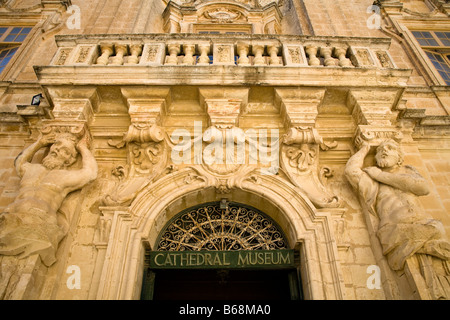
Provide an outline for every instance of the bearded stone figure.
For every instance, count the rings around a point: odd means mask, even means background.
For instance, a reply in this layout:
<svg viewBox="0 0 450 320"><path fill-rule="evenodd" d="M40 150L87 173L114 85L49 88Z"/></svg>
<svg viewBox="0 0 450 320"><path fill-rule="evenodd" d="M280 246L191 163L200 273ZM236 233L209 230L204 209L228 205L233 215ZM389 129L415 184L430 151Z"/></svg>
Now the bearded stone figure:
<svg viewBox="0 0 450 320"><path fill-rule="evenodd" d="M377 234L390 267L394 270L403 270L408 259L416 255L418 259L422 275L433 299L450 299L450 244L446 237L444 228L441 222L426 214L418 202L418 196L428 195L429 191L426 180L412 167L403 165L403 156L398 143L393 140L386 140L377 147L375 158L377 166L364 168L363 163L371 147L367 144L362 145L361 149L350 158L346 166L345 173L348 180L360 197L361 201L365 203L370 213L377 215L379 219Z"/></svg>
<svg viewBox="0 0 450 320"><path fill-rule="evenodd" d="M18 174L21 179L19 192L14 202L9 205L0 216L0 267L0 282L9 283L6 264L13 265L12 259L22 260L33 255L39 255L40 259L45 266L51 266L56 260L56 253L59 243L65 235L62 227L58 225L57 212L66 196L71 192L81 188L96 178L98 169L97 164L87 145L86 138L81 139L78 143L72 134L62 134L58 136L52 135L41 135L37 141L26 149L16 158L15 165ZM37 151L51 144L47 157L43 159L42 164L30 162ZM79 153L82 158L82 168L72 170L68 169L76 162ZM0 297L2 292L4 288L0 288ZM9 273L14 274L11 270Z"/></svg>

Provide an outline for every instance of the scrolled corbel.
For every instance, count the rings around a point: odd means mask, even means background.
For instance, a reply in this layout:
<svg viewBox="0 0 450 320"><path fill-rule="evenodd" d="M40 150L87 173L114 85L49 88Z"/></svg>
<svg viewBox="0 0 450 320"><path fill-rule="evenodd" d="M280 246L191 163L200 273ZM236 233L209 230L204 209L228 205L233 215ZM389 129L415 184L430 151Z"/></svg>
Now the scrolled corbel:
<svg viewBox="0 0 450 320"><path fill-rule="evenodd" d="M164 138L164 130L159 126L155 124L151 125L144 123L135 123L130 125L129 129L127 133L124 138L124 142L137 142L141 143L148 142L161 142Z"/></svg>
<svg viewBox="0 0 450 320"><path fill-rule="evenodd" d="M340 203L339 199L335 196L328 193L319 176L320 172L318 164L318 157L320 150L328 150L337 147L337 142L325 143L323 139L315 128L311 127L290 127L282 139L281 154L281 163L283 171L287 174L292 183L302 190L315 205L320 208L331 207L338 207Z"/></svg>

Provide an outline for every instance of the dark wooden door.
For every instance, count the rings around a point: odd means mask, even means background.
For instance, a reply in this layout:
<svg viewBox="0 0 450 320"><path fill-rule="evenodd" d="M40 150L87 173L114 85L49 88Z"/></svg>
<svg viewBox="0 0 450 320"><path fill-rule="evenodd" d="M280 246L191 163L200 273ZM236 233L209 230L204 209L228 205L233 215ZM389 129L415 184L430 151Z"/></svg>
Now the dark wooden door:
<svg viewBox="0 0 450 320"><path fill-rule="evenodd" d="M153 299L156 300L290 300L292 297L292 270L226 270L217 269L213 270L154 270L154 284Z"/></svg>

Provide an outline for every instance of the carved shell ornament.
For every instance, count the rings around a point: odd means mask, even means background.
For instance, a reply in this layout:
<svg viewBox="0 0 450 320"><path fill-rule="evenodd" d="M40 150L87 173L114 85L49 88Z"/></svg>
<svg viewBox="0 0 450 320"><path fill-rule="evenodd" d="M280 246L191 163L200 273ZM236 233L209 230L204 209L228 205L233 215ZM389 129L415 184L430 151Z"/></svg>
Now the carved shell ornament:
<svg viewBox="0 0 450 320"><path fill-rule="evenodd" d="M204 12L204 17L209 20L212 20L212 22L223 23L231 23L235 21L243 19L244 17L241 12L240 12L236 10L231 10L223 8L218 8L220 9L216 9L209 11Z"/></svg>
<svg viewBox="0 0 450 320"><path fill-rule="evenodd" d="M266 6L272 3L275 3L279 7L283 6L285 0L229 0L225 2L233 2L237 3L242 4L251 8L261 8ZM180 5L188 5L195 6L200 5L204 3L215 2L213 3L218 2L215 0L170 0ZM166 5L171 1L169 0L163 0Z"/></svg>

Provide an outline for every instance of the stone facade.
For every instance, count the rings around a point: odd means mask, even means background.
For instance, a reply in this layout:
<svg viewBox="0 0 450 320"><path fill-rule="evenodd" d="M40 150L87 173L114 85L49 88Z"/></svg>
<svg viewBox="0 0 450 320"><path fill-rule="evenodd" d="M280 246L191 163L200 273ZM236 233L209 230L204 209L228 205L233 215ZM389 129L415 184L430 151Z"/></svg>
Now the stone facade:
<svg viewBox="0 0 450 320"><path fill-rule="evenodd" d="M415 37L412 31L450 32L449 3L439 0L377 1L365 0L205 1L79 0L49 1L0 1L0 26L26 26L32 28L0 75L0 285L0 299L140 299L143 284L146 251L156 250L162 229L178 214L189 207L224 200L255 207L276 222L284 232L288 245L300 258L298 266L304 299L388 299L450 299L450 117L450 90L444 78ZM33 96L43 94L40 104L29 104ZM4 40L2 49L12 45Z"/></svg>

